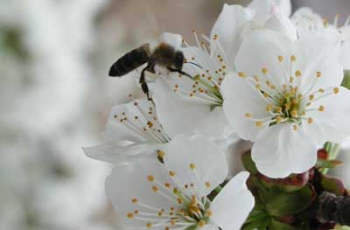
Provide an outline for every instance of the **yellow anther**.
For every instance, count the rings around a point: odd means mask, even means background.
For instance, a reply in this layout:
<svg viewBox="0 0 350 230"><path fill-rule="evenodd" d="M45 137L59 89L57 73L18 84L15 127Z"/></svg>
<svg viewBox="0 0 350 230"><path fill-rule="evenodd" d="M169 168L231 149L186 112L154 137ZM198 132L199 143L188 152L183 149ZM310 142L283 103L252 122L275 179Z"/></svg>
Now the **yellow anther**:
<svg viewBox="0 0 350 230"><path fill-rule="evenodd" d="M291 111L291 115L293 118L297 118L298 116L298 111L297 110L293 110Z"/></svg>
<svg viewBox="0 0 350 230"><path fill-rule="evenodd" d="M152 189L155 193L156 192L160 190L159 189L157 186L153 186Z"/></svg>
<svg viewBox="0 0 350 230"><path fill-rule="evenodd" d="M172 177L173 177L177 174L173 171L169 171L169 175Z"/></svg>
<svg viewBox="0 0 350 230"><path fill-rule="evenodd" d="M277 113L281 113L282 112L282 108L278 106L277 107L276 105L275 110Z"/></svg>
<svg viewBox="0 0 350 230"><path fill-rule="evenodd" d="M158 150L157 153L158 158L164 158L166 154L165 153L164 151L160 150Z"/></svg>
<svg viewBox="0 0 350 230"><path fill-rule="evenodd" d="M267 68L263 67L265 68L262 68L262 73L266 75L268 72Z"/></svg>
<svg viewBox="0 0 350 230"><path fill-rule="evenodd" d="M152 223L148 223L146 224L147 228L152 228Z"/></svg>
<svg viewBox="0 0 350 230"><path fill-rule="evenodd" d="M266 112L270 112L272 109L273 108L272 105L268 104L270 105L266 105Z"/></svg>
<svg viewBox="0 0 350 230"><path fill-rule="evenodd" d="M313 119L312 118L308 118L307 121L310 125L311 124L313 123Z"/></svg>
<svg viewBox="0 0 350 230"><path fill-rule="evenodd" d="M259 127L263 126L263 122L260 121L256 121L255 124L258 128Z"/></svg>
<svg viewBox="0 0 350 230"><path fill-rule="evenodd" d="M276 123L278 123L278 124L282 122L283 121L283 117L281 116L277 116L276 119Z"/></svg>
<svg viewBox="0 0 350 230"><path fill-rule="evenodd" d="M263 96L266 98L270 97L268 96L270 95L266 92L263 92Z"/></svg>
<svg viewBox="0 0 350 230"><path fill-rule="evenodd" d="M322 76L321 72L319 71L316 72L316 77L318 78Z"/></svg>
<svg viewBox="0 0 350 230"><path fill-rule="evenodd" d="M294 62L296 61L296 59L295 55L292 55L291 57L291 61Z"/></svg>
<svg viewBox="0 0 350 230"><path fill-rule="evenodd" d="M203 228L201 227L205 226L206 222L204 220L200 220L197 225L198 227Z"/></svg>
<svg viewBox="0 0 350 230"><path fill-rule="evenodd" d="M255 85L256 89L260 90L261 89L261 85L259 84L257 84Z"/></svg>
<svg viewBox="0 0 350 230"><path fill-rule="evenodd" d="M278 56L278 61L281 63L284 59L284 57L282 56Z"/></svg>
<svg viewBox="0 0 350 230"><path fill-rule="evenodd" d="M314 95L312 94L310 96L309 94L309 99L311 102L314 98Z"/></svg>
<svg viewBox="0 0 350 230"><path fill-rule="evenodd" d="M296 70L295 72L295 76L298 77L302 76L301 75L301 71L300 70Z"/></svg>
<svg viewBox="0 0 350 230"><path fill-rule="evenodd" d="M298 126L294 125L293 128L294 131L298 130Z"/></svg>
<svg viewBox="0 0 350 230"><path fill-rule="evenodd" d="M210 217L214 214L213 213L211 210L207 210L206 212L206 216L209 217Z"/></svg>
<svg viewBox="0 0 350 230"><path fill-rule="evenodd" d="M321 105L322 106L319 106L318 110L322 112L325 111L325 107Z"/></svg>
<svg viewBox="0 0 350 230"><path fill-rule="evenodd" d="M150 175L147 177L148 181L153 182L154 181L154 177L151 175Z"/></svg>
<svg viewBox="0 0 350 230"><path fill-rule="evenodd" d="M248 118L252 118L252 114L250 113L245 113L245 117Z"/></svg>
<svg viewBox="0 0 350 230"><path fill-rule="evenodd" d="M321 88L322 89L317 90L321 93L324 93L325 90Z"/></svg>
<svg viewBox="0 0 350 230"><path fill-rule="evenodd" d="M211 185L210 182L205 182L205 186L208 188L210 188Z"/></svg>
<svg viewBox="0 0 350 230"><path fill-rule="evenodd" d="M150 121L148 121L147 124L148 127L151 128L153 127L153 123Z"/></svg>
<svg viewBox="0 0 350 230"><path fill-rule="evenodd" d="M260 80L258 76L254 75L254 77L253 77L256 82L260 82L258 81Z"/></svg>
<svg viewBox="0 0 350 230"><path fill-rule="evenodd" d="M335 94L339 93L339 88L337 87L336 86L333 90L333 91Z"/></svg>
<svg viewBox="0 0 350 230"><path fill-rule="evenodd" d="M132 201L132 203L135 203L133 204L138 203L138 199L137 198L133 198Z"/></svg>
<svg viewBox="0 0 350 230"><path fill-rule="evenodd" d="M290 77L289 80L290 83L293 83L294 82L294 78L292 77Z"/></svg>
<svg viewBox="0 0 350 230"><path fill-rule="evenodd" d="M128 213L127 216L129 219L133 219L134 218L134 214L132 213Z"/></svg>
<svg viewBox="0 0 350 230"><path fill-rule="evenodd" d="M192 164L192 162L189 166L191 170L197 169L196 168L195 164Z"/></svg>
<svg viewBox="0 0 350 230"><path fill-rule="evenodd" d="M246 74L243 72L238 72L238 76L242 78L246 77Z"/></svg>

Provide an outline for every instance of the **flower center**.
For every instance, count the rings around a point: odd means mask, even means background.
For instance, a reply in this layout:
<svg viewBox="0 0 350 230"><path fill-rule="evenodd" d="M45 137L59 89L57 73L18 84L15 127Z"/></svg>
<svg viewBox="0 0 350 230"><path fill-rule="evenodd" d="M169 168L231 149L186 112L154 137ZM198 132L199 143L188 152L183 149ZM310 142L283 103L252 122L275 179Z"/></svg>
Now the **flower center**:
<svg viewBox="0 0 350 230"><path fill-rule="evenodd" d="M147 141L158 143L166 143L170 141L170 137L166 133L163 128L163 127L160 123L156 113L156 109L154 105L150 102L147 103L147 105L138 102L133 99L132 104L128 104L125 110L114 114L113 118L121 124L125 126L131 133L138 136Z"/></svg>
<svg viewBox="0 0 350 230"><path fill-rule="evenodd" d="M228 69L227 65L228 61L224 51L218 41L218 37L217 35L212 39L206 38L207 41L211 42L211 46L212 50L208 51L208 48L205 42L200 43L197 35L194 29L194 35L197 45L198 50L192 54L191 49L195 49L189 46L186 42L184 42L190 53L186 56L187 67L191 69L191 73L195 73L192 79L179 80L174 80L174 92L179 93L183 96L189 97L191 100L195 100L201 103L208 104L212 106L222 106L223 100L220 90L220 87L227 73Z"/></svg>
<svg viewBox="0 0 350 230"><path fill-rule="evenodd" d="M314 76L303 76L302 72L295 68L296 56L291 55L289 64L281 65L284 75L281 79L285 81L281 87L277 87L278 83L275 78L270 75L267 68L261 68L263 82L258 75L247 77L244 72L238 72L238 76L245 79L251 87L258 91L259 96L266 102L266 117L254 117L254 114L249 112L245 113L245 117L254 121L256 126L258 127L275 125L284 122L290 122L294 123L294 130L296 130L302 125L304 121L309 124L313 124L312 112L324 112L326 108L318 102L323 98L339 92L339 87L331 87L324 89L323 88L315 89L315 86L318 80L322 77L322 73L320 71L316 71ZM298 87L298 86L302 80L300 78L311 77L310 86L302 93ZM285 57L278 55L277 60L279 64L285 62Z"/></svg>
<svg viewBox="0 0 350 230"><path fill-rule="evenodd" d="M156 193L160 200L165 200L164 205L159 203L155 205L143 202L136 197L131 200L132 204L134 205L135 209L128 213L127 212L127 218L143 222L145 226L137 229L150 229L160 227L167 230L174 229L195 229L200 228L209 223L212 212L210 209L210 200L206 197L199 198L196 194L197 184L196 182L183 184L175 171L169 170L167 164L162 160L166 170L168 171L169 181L163 183L159 181L152 175L147 175L147 180L150 184L151 191L144 191L149 192ZM194 180L199 180L196 173L196 166L193 164L189 164L189 167L193 173L196 179ZM165 153L162 151L158 151L158 159L164 159ZM205 187L210 187L210 182L205 182Z"/></svg>

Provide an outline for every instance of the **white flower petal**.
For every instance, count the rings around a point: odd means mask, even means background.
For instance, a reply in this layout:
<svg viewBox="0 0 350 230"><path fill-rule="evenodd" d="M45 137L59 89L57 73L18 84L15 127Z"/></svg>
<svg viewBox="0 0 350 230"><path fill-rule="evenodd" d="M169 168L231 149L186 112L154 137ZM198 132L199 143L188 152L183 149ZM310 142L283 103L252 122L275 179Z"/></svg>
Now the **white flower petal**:
<svg viewBox="0 0 350 230"><path fill-rule="evenodd" d="M296 29L294 25L290 20L289 18L281 15L272 15L265 23L264 28L272 30L280 33L286 35L289 39L293 41L297 39L297 33Z"/></svg>
<svg viewBox="0 0 350 230"><path fill-rule="evenodd" d="M306 171L315 165L317 158L317 146L305 133L300 127L297 131L293 130L293 124L287 124L280 124L269 127L260 132L254 143L252 150L252 158L260 172L265 175L272 178L283 178L292 173L301 173Z"/></svg>
<svg viewBox="0 0 350 230"><path fill-rule="evenodd" d="M340 59L343 65L344 69L349 70L350 70L350 41L346 41L348 42L344 42L341 48L341 50Z"/></svg>
<svg viewBox="0 0 350 230"><path fill-rule="evenodd" d="M134 212L136 209L139 212L149 212L149 209L138 205L141 203L145 204L160 210L163 208L168 211L175 204L152 190L152 183L148 180L148 176L152 175L158 182L163 183L168 182L167 173L164 171L163 166L153 158L143 159L138 161L131 165L128 164L120 165L113 169L112 175L108 176L105 183L106 193L113 205L120 215L121 219L125 226L131 229L139 227L146 227L147 221L140 221L136 218L128 218L127 215ZM137 199L137 202L132 202L133 199ZM165 229L163 228L155 228L153 229Z"/></svg>
<svg viewBox="0 0 350 230"><path fill-rule="evenodd" d="M211 218L212 222L216 224L223 230L239 230L248 216L250 212L254 206L254 198L249 190L247 189L246 182L249 176L249 172L241 172L236 176L230 180L230 181L217 196L216 196L211 205L211 209L213 213Z"/></svg>
<svg viewBox="0 0 350 230"><path fill-rule="evenodd" d="M266 103L259 94L259 93L256 89L249 86L245 78L241 78L237 76L237 74L232 73L227 75L222 85L222 93L224 98L223 109L226 116L231 125L238 135L242 138L246 140L254 140L261 128L256 127L255 122L245 116L249 112L254 118L258 118L271 117L265 110Z"/></svg>
<svg viewBox="0 0 350 230"><path fill-rule="evenodd" d="M203 197L207 195L215 188L224 181L228 173L228 168L223 149L218 145L203 137L198 136L190 138L183 136L176 136L169 144L161 148L165 153L164 161L165 161L169 170L174 171L181 182L189 185L193 182L198 197Z"/></svg>
<svg viewBox="0 0 350 230"><path fill-rule="evenodd" d="M182 36L178 34L168 33L169 32L165 32L163 33L162 33L159 39L159 43L161 43L163 42L168 44L175 48L175 50L181 49L180 48L182 44Z"/></svg>
<svg viewBox="0 0 350 230"><path fill-rule="evenodd" d="M288 17L291 13L291 4L290 0L254 0L249 4L248 8L255 10L255 16L256 20L263 20L270 16L276 9L274 8L278 8L284 16Z"/></svg>
<svg viewBox="0 0 350 230"><path fill-rule="evenodd" d="M310 34L309 36L305 36L299 39L295 44L297 48L295 55L297 59L295 63L294 70L301 70L301 80L300 91L304 93L312 87L313 87L313 91L321 88L325 88L332 85L340 85L342 81L343 77L343 69L342 65L339 61L339 50L336 44L320 36ZM316 77L317 72L321 73L321 77L317 78Z"/></svg>
<svg viewBox="0 0 350 230"><path fill-rule="evenodd" d="M285 36L274 31L267 30L253 32L251 36L244 41L241 46L236 58L236 67L237 71L245 73L247 77L258 76L263 84L267 79L278 88L282 88L282 86L288 79L284 77L290 65L289 59L292 54L294 54L295 46L293 42ZM261 71L264 67L268 72L268 77ZM286 60L280 63L278 57L281 56Z"/></svg>
<svg viewBox="0 0 350 230"><path fill-rule="evenodd" d="M174 136L178 134L188 134L199 133L214 138L219 137L224 135L224 132L227 121L218 107L215 111L210 111L210 107L209 105L186 99L173 92L166 80L167 79L158 79L155 84L155 91L153 96L157 109L158 116L164 128L170 136ZM215 128L212 127L216 124Z"/></svg>
<svg viewBox="0 0 350 230"><path fill-rule="evenodd" d="M307 114L314 120L315 124L319 125L322 132L327 139L327 141L338 143L342 142L346 138L350 135L350 103L349 105L350 97L350 90L343 87L339 87L339 93L335 94L325 97L318 101L316 107L313 103L310 107L314 107L317 109ZM319 105L325 106L323 113L317 110Z"/></svg>
<svg viewBox="0 0 350 230"><path fill-rule="evenodd" d="M84 152L87 156L91 158L108 162L112 163L125 162L130 162L136 159L145 155L155 153L156 149L160 148L161 144L149 143L140 144L117 142L113 141L109 141L99 145L87 148L83 148Z"/></svg>
<svg viewBox="0 0 350 230"><path fill-rule="evenodd" d="M212 29L211 34L211 50L215 50L218 49L217 44L214 38L216 34L218 37L218 41L222 48L225 52L227 56L228 61L228 65L234 62L234 58L237 52L242 41L239 35L245 24L248 21L253 17L253 13L250 9L244 8L238 5L229 5L225 4L222 11Z"/></svg>

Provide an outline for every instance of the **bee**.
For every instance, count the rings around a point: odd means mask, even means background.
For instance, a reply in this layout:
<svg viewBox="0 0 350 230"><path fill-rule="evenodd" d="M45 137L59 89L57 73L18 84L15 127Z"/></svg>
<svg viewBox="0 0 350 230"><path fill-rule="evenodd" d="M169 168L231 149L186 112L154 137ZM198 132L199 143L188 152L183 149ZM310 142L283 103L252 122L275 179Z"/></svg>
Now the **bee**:
<svg viewBox="0 0 350 230"><path fill-rule="evenodd" d="M148 64L142 69L139 81L142 90L147 96L148 100L152 100L149 95L149 89L145 79L145 72L147 71L155 74L155 66L158 65L164 67L171 72L177 72L188 77L193 78L191 76L182 70L185 59L183 52L175 49L174 47L166 43L160 43L152 53L148 42L139 47L130 51L116 61L111 67L109 71L109 76L114 77L121 77L126 74L139 67L146 63Z"/></svg>

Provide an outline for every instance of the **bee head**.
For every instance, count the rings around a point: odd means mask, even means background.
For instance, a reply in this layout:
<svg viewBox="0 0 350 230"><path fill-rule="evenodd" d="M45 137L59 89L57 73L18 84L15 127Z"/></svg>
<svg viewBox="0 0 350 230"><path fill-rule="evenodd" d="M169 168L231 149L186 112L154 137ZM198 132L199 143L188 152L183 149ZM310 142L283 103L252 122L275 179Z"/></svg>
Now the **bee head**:
<svg viewBox="0 0 350 230"><path fill-rule="evenodd" d="M184 56L182 52L181 51L177 51L175 55L174 65L177 70L182 70L183 65L184 61Z"/></svg>

